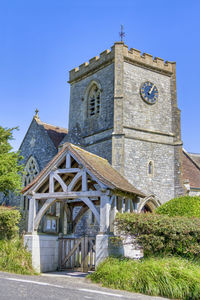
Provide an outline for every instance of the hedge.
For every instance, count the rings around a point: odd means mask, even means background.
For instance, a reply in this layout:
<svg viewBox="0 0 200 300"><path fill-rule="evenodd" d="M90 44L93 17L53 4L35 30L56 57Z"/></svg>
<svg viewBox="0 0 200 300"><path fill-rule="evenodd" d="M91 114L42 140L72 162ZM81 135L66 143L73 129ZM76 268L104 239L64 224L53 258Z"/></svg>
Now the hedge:
<svg viewBox="0 0 200 300"><path fill-rule="evenodd" d="M18 226L16 225L19 223L20 219L20 213L18 210L11 208L6 207L4 206L0 206L0 240L5 239L10 239L16 236L19 230Z"/></svg>
<svg viewBox="0 0 200 300"><path fill-rule="evenodd" d="M135 236L138 242L143 246L144 250L144 255L148 256L155 255L159 255L163 256L168 255L178 255L183 257L192 258L200 258L200 219L196 218L178 217L171 217L164 215L158 215L149 213L145 214L139 214L131 213L120 214L118 213L116 217L115 223L118 229L118 231L124 234Z"/></svg>
<svg viewBox="0 0 200 300"><path fill-rule="evenodd" d="M11 272L21 274L31 275L36 274L33 269L32 267L32 263L31 254L23 245L23 239L18 238L20 237L16 237L10 240L5 240L7 239L0 240L0 270L4 272Z"/></svg>
<svg viewBox="0 0 200 300"><path fill-rule="evenodd" d="M170 216L179 216L192 217L196 217L200 218L200 197L182 196L183 197L175 198L167 202L156 209L155 212L157 214L164 214Z"/></svg>

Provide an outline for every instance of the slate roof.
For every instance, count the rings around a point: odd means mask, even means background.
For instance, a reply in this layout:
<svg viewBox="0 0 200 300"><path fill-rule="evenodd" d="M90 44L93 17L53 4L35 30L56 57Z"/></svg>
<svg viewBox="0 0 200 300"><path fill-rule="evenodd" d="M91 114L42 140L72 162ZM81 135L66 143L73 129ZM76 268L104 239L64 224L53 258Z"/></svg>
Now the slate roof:
<svg viewBox="0 0 200 300"><path fill-rule="evenodd" d="M107 186L111 189L119 190L125 192L132 193L130 194L135 194L141 197L146 197L146 195L137 189L131 184L118 172L109 164L107 160L100 157L70 143L65 143L60 151L39 174L31 183L22 190L22 193L24 193L36 184L43 175L51 170L51 167L53 167L65 151L69 150L90 172L98 179Z"/></svg>
<svg viewBox="0 0 200 300"><path fill-rule="evenodd" d="M36 122L40 125L44 127L45 130L49 136L56 148L58 149L58 147L60 143L67 134L68 132L68 130L64 128L57 126L52 125L41 121L39 118L35 118Z"/></svg>
<svg viewBox="0 0 200 300"><path fill-rule="evenodd" d="M182 167L183 179L185 180L189 180L189 181L191 188L200 188L200 169L197 163L193 159L193 158L190 153L188 153L184 150L183 149L182 156Z"/></svg>

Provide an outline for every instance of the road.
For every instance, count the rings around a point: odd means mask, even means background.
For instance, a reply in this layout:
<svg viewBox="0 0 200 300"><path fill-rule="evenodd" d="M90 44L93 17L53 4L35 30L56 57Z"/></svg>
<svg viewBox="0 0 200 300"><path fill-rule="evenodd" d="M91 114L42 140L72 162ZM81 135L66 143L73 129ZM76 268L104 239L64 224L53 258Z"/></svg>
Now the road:
<svg viewBox="0 0 200 300"><path fill-rule="evenodd" d="M83 300L87 299L96 300L114 300L118 299L123 300L127 299L138 300L160 300L165 298L153 297L111 289L103 288L100 285L92 284L88 279L77 276L72 276L48 274L40 276L29 276L12 274L8 273L0 272L0 299L3 300L17 300L26 299L30 300L34 299L43 300L47 299L60 300Z"/></svg>

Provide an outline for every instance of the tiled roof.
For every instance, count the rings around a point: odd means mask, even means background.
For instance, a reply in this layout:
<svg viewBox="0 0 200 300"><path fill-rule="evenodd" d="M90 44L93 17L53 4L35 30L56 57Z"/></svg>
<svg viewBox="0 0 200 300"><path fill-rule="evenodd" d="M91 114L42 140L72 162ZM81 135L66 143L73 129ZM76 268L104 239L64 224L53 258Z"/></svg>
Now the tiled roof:
<svg viewBox="0 0 200 300"><path fill-rule="evenodd" d="M82 161L85 166L103 183L116 189L136 194L145 197L145 195L131 184L118 172L111 166L107 160L102 158L83 149L74 145L70 144L71 148L73 149L72 151L80 161Z"/></svg>
<svg viewBox="0 0 200 300"><path fill-rule="evenodd" d="M198 166L199 168L200 166L200 154L192 153L188 153L189 155L192 159Z"/></svg>
<svg viewBox="0 0 200 300"><path fill-rule="evenodd" d="M197 164L193 159L190 154L183 150L182 157L182 167L183 179L185 180L189 180L190 186L193 188L200 188L200 169Z"/></svg>
<svg viewBox="0 0 200 300"><path fill-rule="evenodd" d="M77 159L81 163L98 179L104 184L109 187L109 188L126 192L137 195L141 197L145 197L145 195L131 184L110 165L107 160L100 157L82 149L70 143L66 143L61 150L33 181L21 191L23 193L25 192L37 183L41 177L53 167L56 162L62 155L65 151L69 150Z"/></svg>
<svg viewBox="0 0 200 300"><path fill-rule="evenodd" d="M36 121L39 125L43 126L49 136L56 148L58 148L58 147L60 143L66 135L68 132L68 130L64 128L56 126L42 122L39 118L35 118Z"/></svg>

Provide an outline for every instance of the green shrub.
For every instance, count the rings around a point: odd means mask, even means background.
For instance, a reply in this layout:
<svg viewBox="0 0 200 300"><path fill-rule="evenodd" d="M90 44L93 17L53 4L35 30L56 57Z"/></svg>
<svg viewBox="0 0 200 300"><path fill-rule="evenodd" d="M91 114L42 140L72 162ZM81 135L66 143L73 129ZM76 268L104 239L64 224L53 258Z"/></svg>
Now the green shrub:
<svg viewBox="0 0 200 300"><path fill-rule="evenodd" d="M170 216L179 216L192 217L196 217L200 218L200 197L196 197L185 196L177 198L176 198L169 201L157 208L155 211L156 214L162 214Z"/></svg>
<svg viewBox="0 0 200 300"><path fill-rule="evenodd" d="M144 254L148 256L155 255L178 255L183 257L194 258L200 258L200 219L196 218L178 217L171 217L164 215L158 215L149 213L145 214L126 213L124 214L117 214L115 222L119 231L129 235L135 236L138 242L143 246L144 250Z"/></svg>
<svg viewBox="0 0 200 300"><path fill-rule="evenodd" d="M15 239L9 240L0 240L0 270L3 271L12 272L20 274L25 274L29 275L34 274L32 267L31 257L31 253L27 251L23 245L23 240L16 237Z"/></svg>
<svg viewBox="0 0 200 300"><path fill-rule="evenodd" d="M16 236L17 234L19 229L17 225L19 223L20 219L20 213L18 210L11 208L6 207L4 206L0 206L0 240L3 239L10 239Z"/></svg>
<svg viewBox="0 0 200 300"><path fill-rule="evenodd" d="M94 282L101 283L105 286L118 289L122 289L133 292L141 293L154 296L161 296L176 299L199 299L200 291L200 267L197 265L185 259L177 258L149 258L138 261L126 259L119 259L110 257L98 266L97 270L89 276Z"/></svg>

